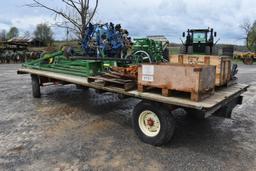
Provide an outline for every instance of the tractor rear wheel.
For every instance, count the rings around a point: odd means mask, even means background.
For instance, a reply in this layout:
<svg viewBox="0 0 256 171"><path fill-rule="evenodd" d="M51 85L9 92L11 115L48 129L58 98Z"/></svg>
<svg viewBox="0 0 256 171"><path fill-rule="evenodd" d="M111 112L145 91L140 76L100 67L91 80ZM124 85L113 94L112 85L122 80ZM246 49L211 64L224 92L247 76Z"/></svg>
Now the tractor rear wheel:
<svg viewBox="0 0 256 171"><path fill-rule="evenodd" d="M188 46L187 52L186 50L186 46L182 45L180 48L180 54L193 54L193 46Z"/></svg>
<svg viewBox="0 0 256 171"><path fill-rule="evenodd" d="M193 48L193 46L188 46L188 50L187 54L193 54L194 53Z"/></svg>
<svg viewBox="0 0 256 171"><path fill-rule="evenodd" d="M219 53L219 49L215 46L212 47L212 52L210 52L210 47L208 46L206 46L206 51L204 52L208 55L221 55Z"/></svg>

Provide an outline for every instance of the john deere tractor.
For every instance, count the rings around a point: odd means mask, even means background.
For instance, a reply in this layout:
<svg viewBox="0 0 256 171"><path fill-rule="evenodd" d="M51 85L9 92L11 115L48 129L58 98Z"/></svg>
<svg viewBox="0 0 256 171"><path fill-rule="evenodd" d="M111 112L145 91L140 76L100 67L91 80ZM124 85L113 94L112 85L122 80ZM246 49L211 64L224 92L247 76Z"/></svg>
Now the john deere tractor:
<svg viewBox="0 0 256 171"><path fill-rule="evenodd" d="M187 31L187 35L184 31L183 33L183 37L187 37L186 38L185 42L181 42L183 43L183 46L181 48L181 54L200 54L215 55L218 53L216 47L215 48L214 37L218 36L217 35L217 33L213 31L214 30L209 28L207 29L188 29Z"/></svg>

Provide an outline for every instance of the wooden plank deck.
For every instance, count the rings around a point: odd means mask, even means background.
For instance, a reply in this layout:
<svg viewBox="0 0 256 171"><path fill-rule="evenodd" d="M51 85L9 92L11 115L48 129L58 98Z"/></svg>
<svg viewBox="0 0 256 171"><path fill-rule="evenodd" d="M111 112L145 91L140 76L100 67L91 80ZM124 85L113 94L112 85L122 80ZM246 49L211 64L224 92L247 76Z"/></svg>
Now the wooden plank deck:
<svg viewBox="0 0 256 171"><path fill-rule="evenodd" d="M94 77L88 77L87 79L88 83L93 84L100 84L105 87L109 87L110 86L124 89L126 91L133 90L136 86L136 84L134 80L129 80L114 78L113 77L111 78L104 77L100 76L96 76Z"/></svg>
<svg viewBox="0 0 256 171"><path fill-rule="evenodd" d="M182 107L192 108L201 110L202 109L206 110L210 110L224 104L224 102L229 100L233 98L231 97L236 97L246 91L246 89L250 86L242 84L237 84L230 86L231 87L221 89L215 92L215 94L204 100L200 102L195 102L185 98L179 97L165 97L159 94L156 94L148 92L138 92L137 90L127 91L123 89L109 86L110 87L104 87L100 85L94 84L89 83L86 77L84 77L74 76L51 72L32 69L29 69L24 68L17 70L18 74L33 74L37 75L51 78L75 84L77 84L105 91L122 94L128 96L143 99L150 100L167 104L174 105Z"/></svg>

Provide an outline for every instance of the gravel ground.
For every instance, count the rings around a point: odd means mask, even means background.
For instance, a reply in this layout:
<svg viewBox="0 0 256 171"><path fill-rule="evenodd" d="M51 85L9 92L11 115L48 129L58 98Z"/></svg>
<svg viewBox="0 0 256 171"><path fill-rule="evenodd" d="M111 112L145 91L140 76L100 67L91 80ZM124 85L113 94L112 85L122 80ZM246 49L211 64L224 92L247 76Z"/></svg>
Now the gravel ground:
<svg viewBox="0 0 256 171"><path fill-rule="evenodd" d="M131 126L130 118L133 106L139 102L135 99L127 99L119 101L116 95L111 94L99 95L92 90L88 91L77 90L74 85L42 87L42 99L32 99L31 94L30 76L26 75L16 75L16 70L20 65L0 65L0 165L0 170L51 171L108 170L185 170L192 171L209 170L252 171L256 169L256 66L240 65L239 81L245 83L252 84L251 88L245 94L244 104L236 108L233 112L232 119L227 119L215 117L211 117L203 121L192 120L182 112L175 112L177 123L175 134L172 140L168 145L161 147L155 147L143 143L136 137Z"/></svg>

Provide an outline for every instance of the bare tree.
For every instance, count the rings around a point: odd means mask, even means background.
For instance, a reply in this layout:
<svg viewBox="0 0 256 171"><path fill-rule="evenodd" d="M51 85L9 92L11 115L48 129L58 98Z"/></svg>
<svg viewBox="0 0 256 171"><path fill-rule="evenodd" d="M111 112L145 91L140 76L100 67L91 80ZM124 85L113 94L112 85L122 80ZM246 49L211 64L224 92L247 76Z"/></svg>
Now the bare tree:
<svg viewBox="0 0 256 171"><path fill-rule="evenodd" d="M68 21L69 25L65 24L68 22L58 23L56 23L56 25L63 28L67 28L75 34L79 39L79 40L83 40L83 39L85 35L85 30L88 25L92 20L95 14L98 7L99 0L95 0L94 4L92 1L94 0L62 0L60 1L64 3L65 7L64 9L59 9L55 8L43 3L38 0L31 0L34 2L26 5L32 7L34 7L43 8L52 12L58 16L62 17L65 21Z"/></svg>
<svg viewBox="0 0 256 171"><path fill-rule="evenodd" d="M252 26L249 20L245 20L247 21L244 21L244 23L240 25L240 27L244 32L244 37L241 38L244 39L246 44L247 49L251 50L250 49L249 42L249 36L251 29Z"/></svg>
<svg viewBox="0 0 256 171"><path fill-rule="evenodd" d="M251 51L256 51L256 22L255 20L252 24L248 21L246 21L240 26L244 31L245 35L246 36L242 38L246 41L246 47Z"/></svg>

